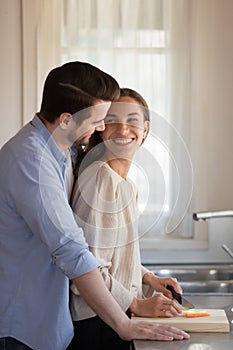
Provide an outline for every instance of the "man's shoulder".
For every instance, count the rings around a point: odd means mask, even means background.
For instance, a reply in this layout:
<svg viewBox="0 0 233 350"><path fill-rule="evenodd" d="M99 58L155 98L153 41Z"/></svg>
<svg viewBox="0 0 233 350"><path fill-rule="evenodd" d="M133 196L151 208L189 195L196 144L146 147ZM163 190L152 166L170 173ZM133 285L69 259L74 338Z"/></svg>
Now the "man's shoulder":
<svg viewBox="0 0 233 350"><path fill-rule="evenodd" d="M44 147L44 142L39 131L28 124L27 124L4 145L1 150L1 156L8 158L8 157L12 157L16 159L21 156L23 160L25 158L30 154L34 154L41 155L42 151Z"/></svg>

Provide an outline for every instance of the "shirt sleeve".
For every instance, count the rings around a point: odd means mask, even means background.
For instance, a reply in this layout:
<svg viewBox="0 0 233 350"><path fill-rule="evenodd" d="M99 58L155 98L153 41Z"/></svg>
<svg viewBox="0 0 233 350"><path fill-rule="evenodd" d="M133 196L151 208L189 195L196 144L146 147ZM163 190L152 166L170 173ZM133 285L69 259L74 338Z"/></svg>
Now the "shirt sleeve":
<svg viewBox="0 0 233 350"><path fill-rule="evenodd" d="M64 183L61 172L58 168L57 162L51 156L46 159L41 159L38 155L30 154L23 159L12 162L11 167L11 173L8 178L9 183L7 197L8 205L12 207L15 214L18 225L18 229L29 235L36 235L46 245L54 263L59 267L68 278L73 279L93 270L100 265L90 252L84 238L82 229L78 227L67 199L64 187Z"/></svg>

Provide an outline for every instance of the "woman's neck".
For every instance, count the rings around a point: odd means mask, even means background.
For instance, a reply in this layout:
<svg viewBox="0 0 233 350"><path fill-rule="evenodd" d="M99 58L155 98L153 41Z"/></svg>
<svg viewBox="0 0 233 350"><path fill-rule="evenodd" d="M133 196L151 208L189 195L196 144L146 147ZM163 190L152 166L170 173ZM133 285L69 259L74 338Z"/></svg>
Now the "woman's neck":
<svg viewBox="0 0 233 350"><path fill-rule="evenodd" d="M114 159L104 159L111 168L120 176L124 179L126 179L128 173L131 165L131 160L127 159L120 158L116 158Z"/></svg>

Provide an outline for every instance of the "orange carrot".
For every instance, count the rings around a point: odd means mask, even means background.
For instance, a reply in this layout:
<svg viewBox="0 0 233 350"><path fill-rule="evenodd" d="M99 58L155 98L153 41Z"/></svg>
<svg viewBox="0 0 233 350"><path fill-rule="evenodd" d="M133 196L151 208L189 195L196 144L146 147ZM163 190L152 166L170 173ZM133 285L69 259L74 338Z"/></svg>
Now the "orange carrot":
<svg viewBox="0 0 233 350"><path fill-rule="evenodd" d="M192 318L201 317L210 316L210 314L208 313L192 313L194 314L190 313L191 314L187 313L186 314L185 316L188 318Z"/></svg>

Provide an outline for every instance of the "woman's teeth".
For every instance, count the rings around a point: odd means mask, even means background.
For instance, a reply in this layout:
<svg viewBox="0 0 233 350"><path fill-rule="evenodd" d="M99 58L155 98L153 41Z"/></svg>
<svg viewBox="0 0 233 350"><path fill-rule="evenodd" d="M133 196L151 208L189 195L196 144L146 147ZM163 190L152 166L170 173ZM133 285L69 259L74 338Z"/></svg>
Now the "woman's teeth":
<svg viewBox="0 0 233 350"><path fill-rule="evenodd" d="M132 142L132 139L125 139L121 138L123 139L113 139L114 142L118 144L128 144Z"/></svg>

